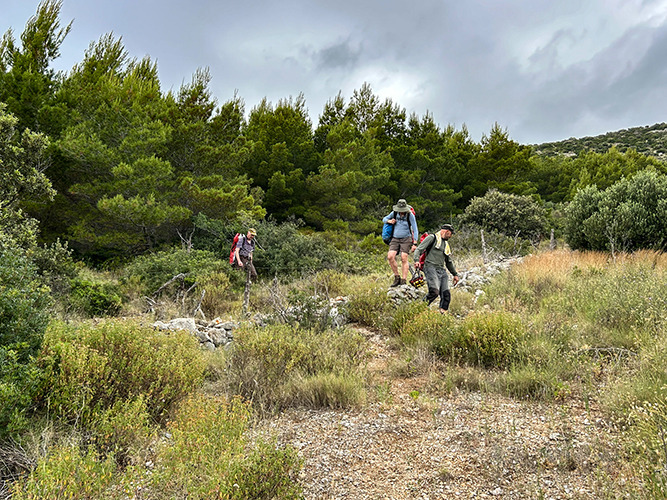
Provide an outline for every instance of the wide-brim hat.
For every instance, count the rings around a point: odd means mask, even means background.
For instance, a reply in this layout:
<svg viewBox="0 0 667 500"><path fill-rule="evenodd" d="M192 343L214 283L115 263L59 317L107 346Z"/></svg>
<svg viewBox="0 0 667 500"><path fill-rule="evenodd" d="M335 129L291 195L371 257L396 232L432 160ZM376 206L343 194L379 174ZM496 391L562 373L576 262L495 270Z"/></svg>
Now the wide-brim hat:
<svg viewBox="0 0 667 500"><path fill-rule="evenodd" d="M408 212L410 211L410 207L407 203L405 199L399 199L396 205L393 206L393 211L398 212Z"/></svg>

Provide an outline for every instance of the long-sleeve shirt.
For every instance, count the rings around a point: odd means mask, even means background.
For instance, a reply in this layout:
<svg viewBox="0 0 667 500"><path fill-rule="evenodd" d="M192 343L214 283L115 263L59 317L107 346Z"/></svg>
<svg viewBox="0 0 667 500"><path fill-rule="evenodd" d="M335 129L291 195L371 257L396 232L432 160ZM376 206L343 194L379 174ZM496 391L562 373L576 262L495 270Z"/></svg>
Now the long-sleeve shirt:
<svg viewBox="0 0 667 500"><path fill-rule="evenodd" d="M450 256L451 251L448 242L444 240L437 234L432 234L428 236L419 244L414 253L414 261L418 262L421 254L430 246L432 241L434 243L426 257L424 263L426 265L432 265L439 268L446 267L453 276L457 276L458 274Z"/></svg>
<svg viewBox="0 0 667 500"><path fill-rule="evenodd" d="M399 212L392 212L383 218L383 223L384 223L393 218L397 219L394 225L393 237L398 239L407 238L412 236L414 242L419 240L419 233L416 219L413 213L407 211L408 217L401 217Z"/></svg>

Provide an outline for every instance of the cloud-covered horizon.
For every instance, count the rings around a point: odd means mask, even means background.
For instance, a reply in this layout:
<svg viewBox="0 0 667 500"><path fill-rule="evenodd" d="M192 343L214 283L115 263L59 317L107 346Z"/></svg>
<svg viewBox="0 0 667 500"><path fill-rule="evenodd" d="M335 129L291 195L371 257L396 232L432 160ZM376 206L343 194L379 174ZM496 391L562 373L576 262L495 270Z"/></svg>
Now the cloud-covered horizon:
<svg viewBox="0 0 667 500"><path fill-rule="evenodd" d="M507 0L503 2L431 0L410 3L399 0L380 0L325 2L300 0L236 2L225 0L192 0L186 4L172 0L62 0L61 25L73 20L72 30L64 42L55 68L66 71L82 59L88 44L111 32L122 40L131 57L149 56L157 65L163 90L177 91L200 68L210 68L212 92L221 104L237 95L245 101L247 112L264 98L272 102L303 94L314 125L327 102L340 92L347 101L364 83L370 84L375 94L421 116L429 112L440 126L466 127L477 141L497 123L508 131L511 138L525 144L602 134L606 132L667 121L667 0L597 0L587 1ZM2 33L11 27L18 39L27 19L36 12L38 1L4 6Z"/></svg>

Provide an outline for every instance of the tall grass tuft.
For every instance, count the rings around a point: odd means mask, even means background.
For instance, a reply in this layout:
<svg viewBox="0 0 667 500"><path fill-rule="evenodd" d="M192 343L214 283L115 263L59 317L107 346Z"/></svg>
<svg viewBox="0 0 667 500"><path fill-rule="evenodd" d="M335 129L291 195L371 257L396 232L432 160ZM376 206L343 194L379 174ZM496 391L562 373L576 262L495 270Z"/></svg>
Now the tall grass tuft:
<svg viewBox="0 0 667 500"><path fill-rule="evenodd" d="M225 377L217 382L229 394L239 394L253 402L256 408L268 412L288 406L327 406L340 407L360 404L364 399L362 367L367 354L364 336L350 330L330 330L319 332L286 325L280 325L263 328L249 328L235 332L235 341L227 354L228 363Z"/></svg>

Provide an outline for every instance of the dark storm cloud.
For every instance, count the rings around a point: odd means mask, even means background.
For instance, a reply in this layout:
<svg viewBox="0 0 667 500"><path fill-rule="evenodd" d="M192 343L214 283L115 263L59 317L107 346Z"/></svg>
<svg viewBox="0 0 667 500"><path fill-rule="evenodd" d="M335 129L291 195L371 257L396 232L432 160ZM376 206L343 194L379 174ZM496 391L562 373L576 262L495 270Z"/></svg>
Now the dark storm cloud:
<svg viewBox="0 0 667 500"><path fill-rule="evenodd" d="M667 83L665 79L667 0L560 0L507 0L502 2L438 0L369 0L309 1L301 0L234 2L227 0L95 0L63 0L62 23L74 19L73 30L64 43L58 69L66 70L81 59L87 45L109 31L121 37L131 57L149 56L156 61L164 90L176 90L199 68L210 67L212 93L223 103L236 93L245 100L247 111L265 97L273 102L303 93L314 122L325 103L340 91L347 100L366 81L377 94L421 116L429 110L440 125L467 126L476 141L497 122L517 141L531 143L601 133L612 130L664 121ZM18 35L38 5L27 2L11 2L3 8L3 21Z"/></svg>

